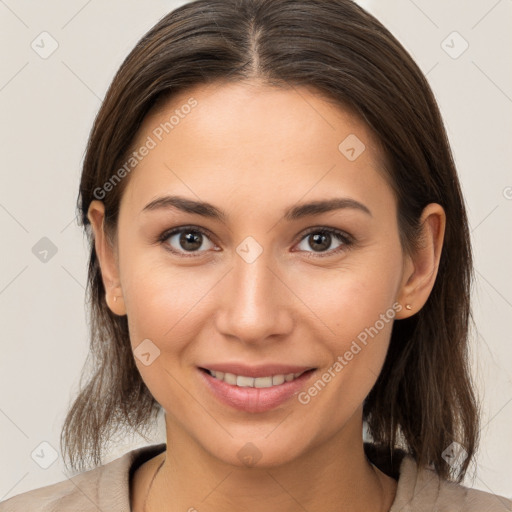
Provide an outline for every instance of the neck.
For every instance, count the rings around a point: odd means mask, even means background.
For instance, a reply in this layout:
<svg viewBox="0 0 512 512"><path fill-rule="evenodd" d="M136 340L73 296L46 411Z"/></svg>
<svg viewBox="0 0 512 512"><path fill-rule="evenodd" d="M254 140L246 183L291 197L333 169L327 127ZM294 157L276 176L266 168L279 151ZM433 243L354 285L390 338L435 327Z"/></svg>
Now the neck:
<svg viewBox="0 0 512 512"><path fill-rule="evenodd" d="M383 473L370 463L365 456L362 437L362 423L355 421L332 438L285 463L268 467L236 465L229 464L207 453L200 445L166 417L167 433L167 449L152 463L152 475L157 475L151 486L144 512L166 512L207 510L211 512L226 512L244 510L253 511L265 509L293 512L300 510L313 510L355 512L385 512L390 509L396 492L396 481Z"/></svg>

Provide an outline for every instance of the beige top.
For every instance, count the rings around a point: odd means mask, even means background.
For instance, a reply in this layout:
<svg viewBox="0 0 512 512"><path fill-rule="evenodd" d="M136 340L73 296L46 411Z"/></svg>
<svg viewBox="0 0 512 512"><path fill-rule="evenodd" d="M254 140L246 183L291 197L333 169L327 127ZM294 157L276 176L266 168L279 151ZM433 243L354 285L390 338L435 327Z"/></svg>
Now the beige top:
<svg viewBox="0 0 512 512"><path fill-rule="evenodd" d="M30 512L34 511L47 512L130 512L130 483L132 475L138 467L148 460L163 452L166 448L166 444L162 443L135 449L110 462L57 483L20 494L0 503L0 512ZM415 461L411 456L399 451L392 461L376 451L371 443L364 443L365 452L368 457L381 471L398 480L396 494L390 512L512 512L512 501L506 498L440 479L432 469L426 468L419 470Z"/></svg>

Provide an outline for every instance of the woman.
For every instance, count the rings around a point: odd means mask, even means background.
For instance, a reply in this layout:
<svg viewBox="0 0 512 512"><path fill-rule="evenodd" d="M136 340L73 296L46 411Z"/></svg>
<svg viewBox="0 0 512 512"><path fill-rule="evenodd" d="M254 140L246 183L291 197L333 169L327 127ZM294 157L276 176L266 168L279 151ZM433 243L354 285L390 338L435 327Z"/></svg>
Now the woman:
<svg viewBox="0 0 512 512"><path fill-rule="evenodd" d="M453 159L437 105L424 76L398 41L374 18L349 0L198 0L172 11L147 33L121 65L95 121L84 162L78 206L90 243L91 350L97 364L66 418L61 442L73 469L83 471L89 458L93 468L67 481L18 495L0 505L0 510L218 511L223 510L315 510L374 511L428 510L511 511L511 500L461 485L478 446L478 409L467 359L472 263L466 214ZM136 449L102 466L102 446L121 426L144 430L161 410L165 411L166 443ZM363 426L371 442L363 442Z"/></svg>

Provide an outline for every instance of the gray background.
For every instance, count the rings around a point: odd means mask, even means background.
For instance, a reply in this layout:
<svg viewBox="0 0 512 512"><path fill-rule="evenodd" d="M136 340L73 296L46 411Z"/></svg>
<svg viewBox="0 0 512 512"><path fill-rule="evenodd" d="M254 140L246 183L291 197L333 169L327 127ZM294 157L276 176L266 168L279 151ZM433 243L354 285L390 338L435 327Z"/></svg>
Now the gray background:
<svg viewBox="0 0 512 512"><path fill-rule="evenodd" d="M85 240L74 218L79 176L87 137L102 99L119 65L141 36L163 16L183 1L48 1L0 0L0 91L1 127L0 219L1 239L0 294L1 336L0 387L0 502L19 493L68 478L58 452L60 429L69 404L77 390L79 376L88 348L84 295L87 257ZM512 0L396 0L360 1L400 39L427 75L442 110L468 206L476 263L474 306L477 329L471 343L473 370L483 404L481 444L473 477L465 479L468 486L511 497L512 353L510 322L512 315L512 248L510 222L512 218L511 132L512 124ZM165 440L162 421L151 439L119 438L106 461L111 460L138 446ZM54 39L59 47L45 59L39 55L50 50Z"/></svg>

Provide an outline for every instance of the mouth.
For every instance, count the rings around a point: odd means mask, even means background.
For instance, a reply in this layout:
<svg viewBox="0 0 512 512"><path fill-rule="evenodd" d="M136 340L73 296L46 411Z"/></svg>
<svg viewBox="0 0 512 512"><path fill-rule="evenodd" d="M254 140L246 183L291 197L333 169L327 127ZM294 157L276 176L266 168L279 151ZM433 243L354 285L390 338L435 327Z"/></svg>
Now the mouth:
<svg viewBox="0 0 512 512"><path fill-rule="evenodd" d="M272 410L288 402L309 384L316 372L317 368L302 369L302 371L258 376L239 375L232 373L202 367L198 367L198 372L204 385L219 404L241 411L252 413L260 413Z"/></svg>
<svg viewBox="0 0 512 512"><path fill-rule="evenodd" d="M284 374L277 374L259 377L252 377L244 375L237 375L232 373L213 370L205 368L201 368L199 369L208 374L217 380L222 381L230 385L239 387L264 388L279 386L286 382L291 382L303 375L303 374L314 371L316 368Z"/></svg>

